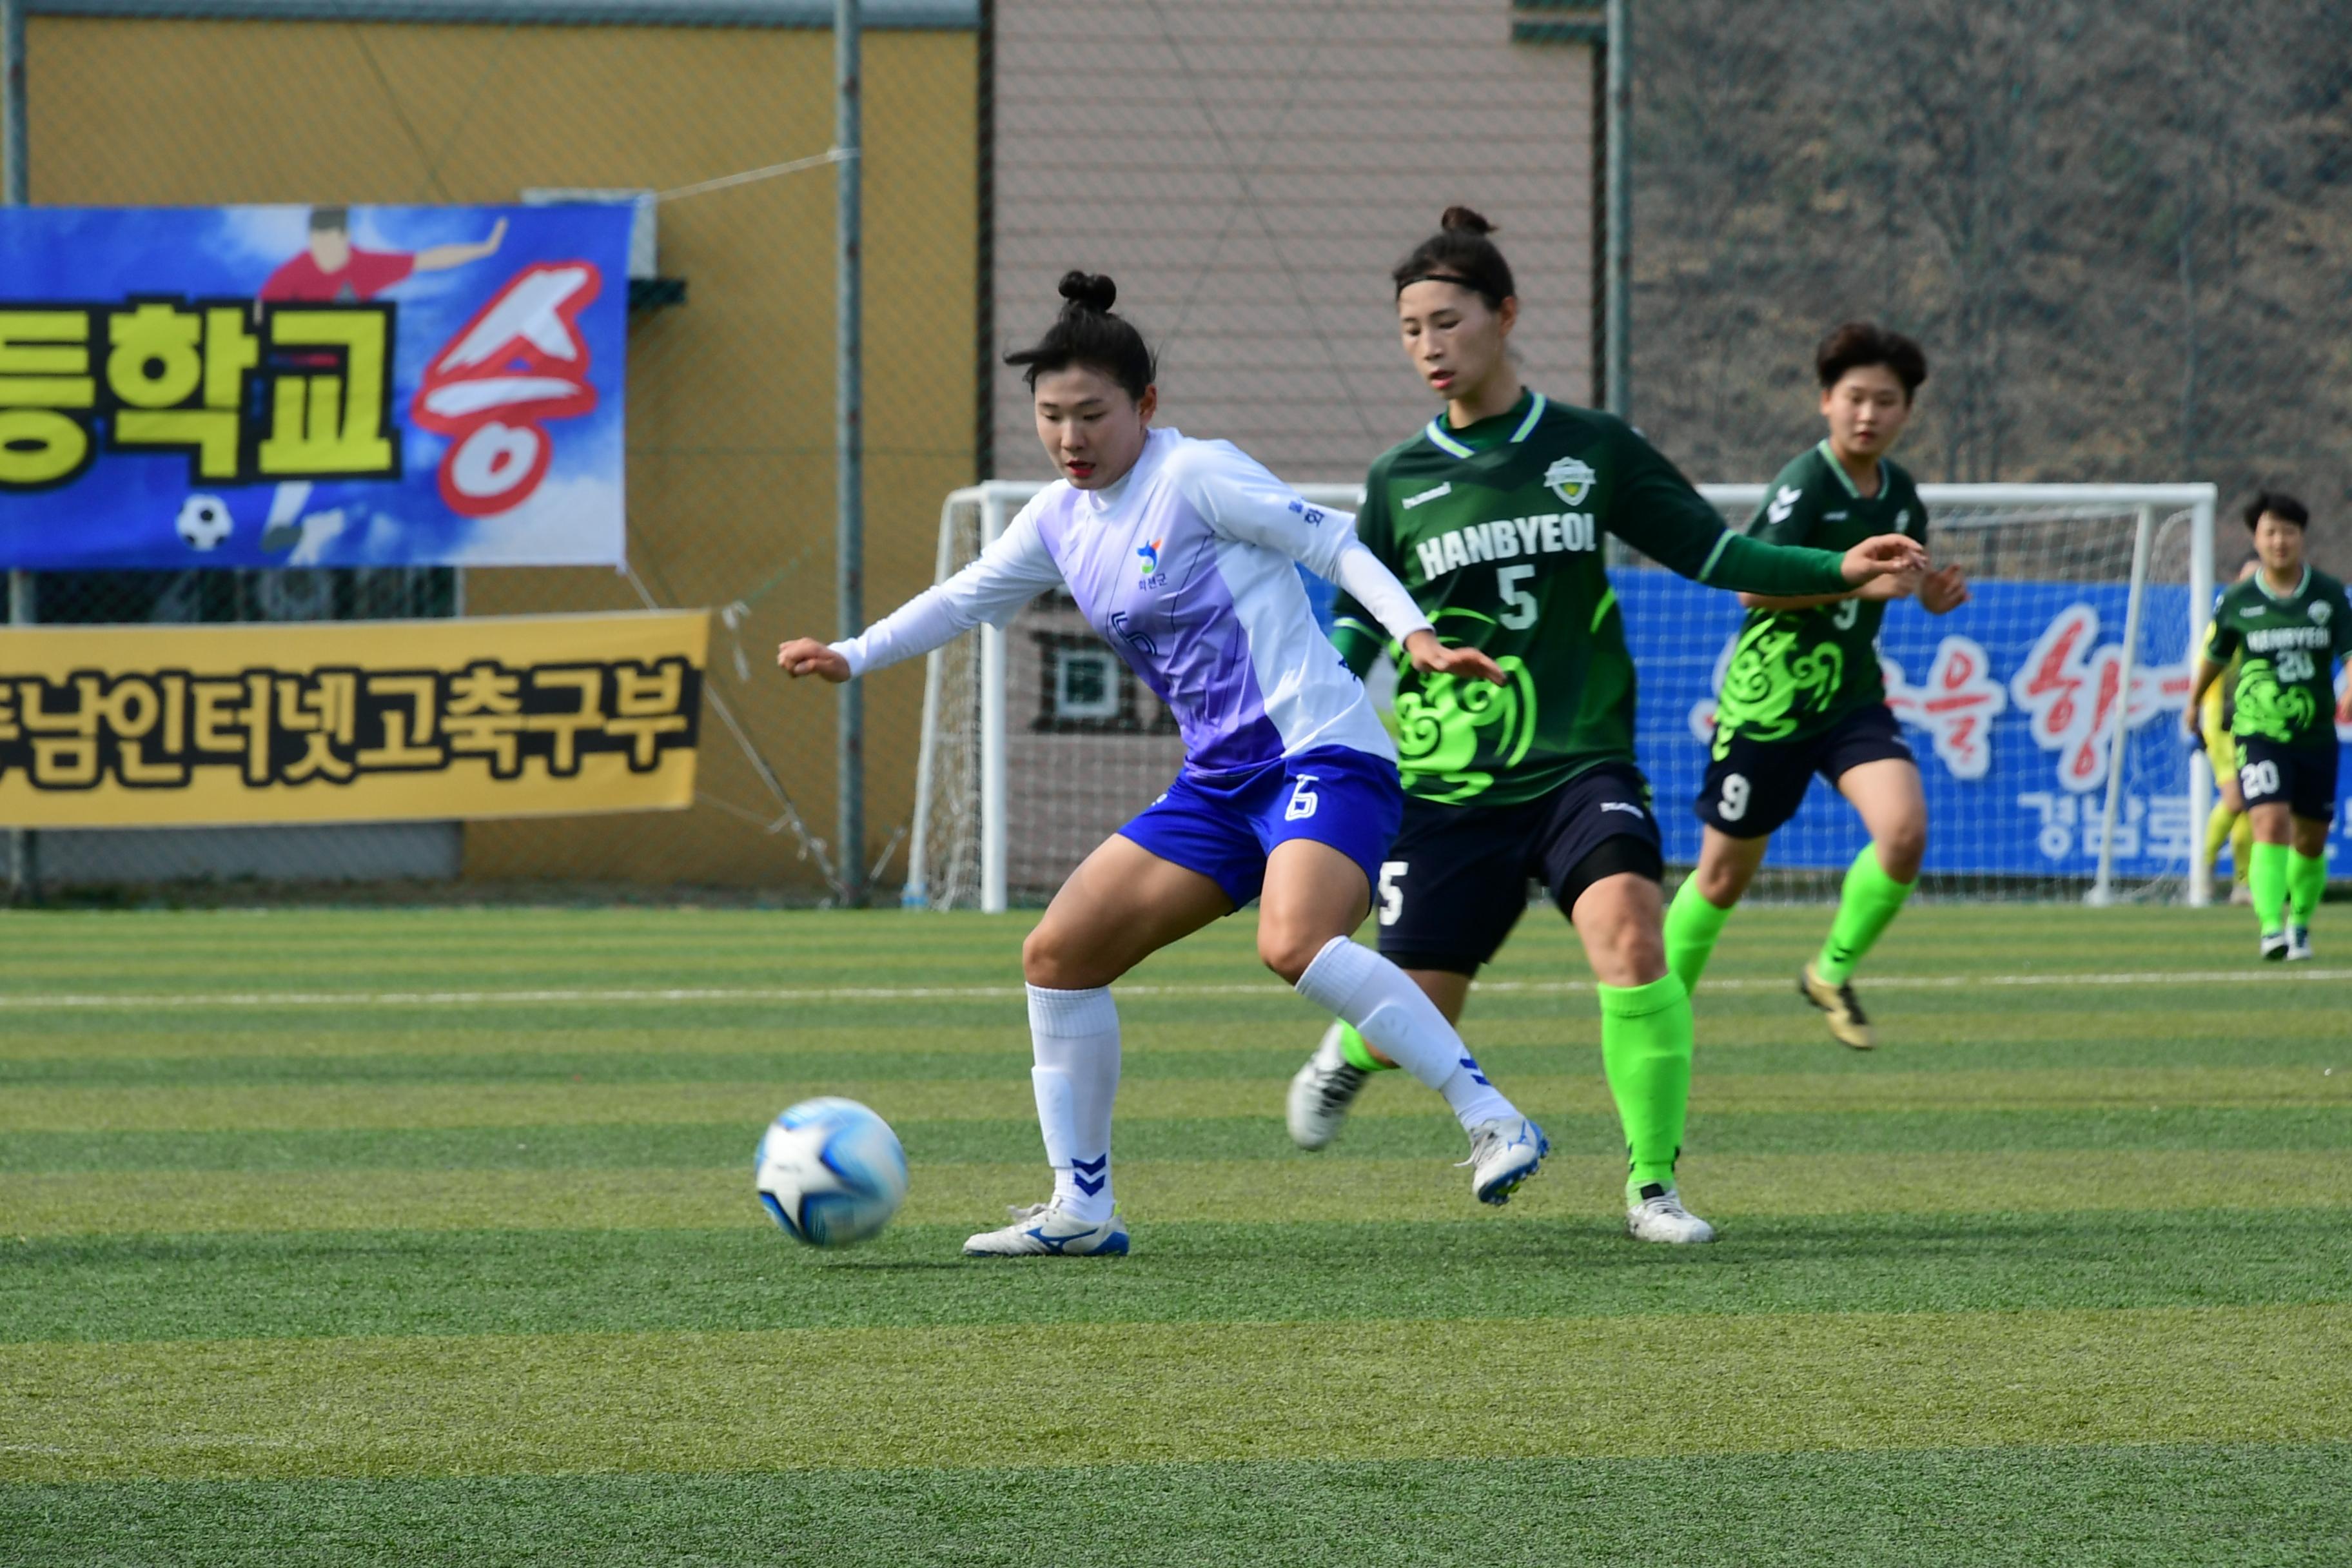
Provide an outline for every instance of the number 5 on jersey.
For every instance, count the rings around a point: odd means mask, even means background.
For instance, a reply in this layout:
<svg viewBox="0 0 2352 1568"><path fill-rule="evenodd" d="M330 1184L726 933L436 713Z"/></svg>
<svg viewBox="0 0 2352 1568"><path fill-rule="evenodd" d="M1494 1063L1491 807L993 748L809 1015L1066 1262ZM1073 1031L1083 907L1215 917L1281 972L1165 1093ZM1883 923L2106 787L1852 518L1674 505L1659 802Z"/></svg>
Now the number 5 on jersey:
<svg viewBox="0 0 2352 1568"><path fill-rule="evenodd" d="M1505 608L1499 618L1499 625L1510 629L1524 629L1534 625L1538 617L1538 608L1537 599L1520 586L1534 575L1536 569L1533 565L1522 563L1496 568L1496 595Z"/></svg>

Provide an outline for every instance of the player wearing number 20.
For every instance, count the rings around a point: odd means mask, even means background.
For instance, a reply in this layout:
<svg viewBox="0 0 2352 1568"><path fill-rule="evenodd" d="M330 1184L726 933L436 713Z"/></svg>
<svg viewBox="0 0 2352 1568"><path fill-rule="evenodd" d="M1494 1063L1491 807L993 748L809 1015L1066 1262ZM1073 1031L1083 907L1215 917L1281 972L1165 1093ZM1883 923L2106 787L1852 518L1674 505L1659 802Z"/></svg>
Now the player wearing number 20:
<svg viewBox="0 0 2352 1568"><path fill-rule="evenodd" d="M1483 217L1458 207L1392 274L1403 348L1444 411L1371 466L1358 535L1407 585L1443 640L1491 656L1504 678L1499 685L1472 683L1403 658L1364 603L1342 597L1334 637L1352 668L1364 668L1388 646L1397 664L1399 752L1406 795L1402 828L1381 871L1379 945L1450 1018L1460 1015L1471 977L1493 956L1526 907L1527 881L1540 877L1580 935L1599 985L1603 1062L1629 1147L1628 1226L1637 1237L1670 1243L1711 1240L1711 1228L1682 1208L1674 1185L1691 1076L1692 1019L1684 986L1666 971L1661 939L1661 841L1633 752L1634 670L1601 546L1611 532L1682 574L1715 585L1784 594L1833 594L1921 559L1910 540L1879 539L1846 554L1774 546L1736 535L1665 458L1618 418L1556 404L1520 384L1507 347L1519 308L1511 274ZM1288 1113L1294 1140L1310 1149L1328 1143L1369 1074L1385 1065L1380 1044L1337 1025L1293 1081Z"/></svg>
<svg viewBox="0 0 2352 1568"><path fill-rule="evenodd" d="M1887 601L1916 593L1930 613L1946 615L1969 597L1957 566L1936 573L1881 577L1855 591L1800 597L1741 595L1748 610L1719 695L1711 763L1696 806L1704 827L1700 863L1678 891L1665 923L1669 963L1694 992L1724 923L1761 863L1771 834L1796 814L1817 772L1855 805L1871 836L1848 869L1831 931L1821 954L1800 973L1800 994L1825 1013L1833 1037L1858 1050L1874 1042L1850 981L1854 968L1895 916L1915 885L1926 847L1927 811L1916 763L1886 702L1875 644ZM1864 321L1839 326L1819 346L1815 361L1829 437L1781 471L1749 528L1755 538L1836 548L1889 531L1926 543L1927 513L1909 476L1885 456L1905 427L1927 366L1917 343Z"/></svg>
<svg viewBox="0 0 2352 1568"><path fill-rule="evenodd" d="M2261 928L2261 955L2264 960L2308 960L2313 956L2309 926L2326 883L2326 838L2335 808L2338 757L2333 679L2336 659L2352 652L2352 608L2342 583L2310 567L2304 558L2308 510L2294 497L2265 491L2245 509L2261 567L2223 593L2213 613L2189 708L2192 735L2201 696L2222 674L2233 655L2241 656L2231 729L2238 742L2238 780L2254 835L2249 881Z"/></svg>

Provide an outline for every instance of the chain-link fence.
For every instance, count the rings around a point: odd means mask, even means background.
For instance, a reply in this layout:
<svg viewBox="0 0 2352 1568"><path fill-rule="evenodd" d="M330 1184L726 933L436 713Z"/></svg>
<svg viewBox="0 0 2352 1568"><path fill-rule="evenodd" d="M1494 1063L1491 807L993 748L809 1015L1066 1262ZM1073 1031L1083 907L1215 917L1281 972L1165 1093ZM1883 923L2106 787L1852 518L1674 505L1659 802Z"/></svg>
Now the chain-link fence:
<svg viewBox="0 0 2352 1568"><path fill-rule="evenodd" d="M2315 504L2322 563L2350 566L2352 475L2341 454L2352 340L2352 19L2315 0L2236 8L2020 0L1637 0L1633 12L1632 414L1696 479L1757 481L1817 436L1809 353L1826 325L1871 314L1922 338L1935 369L1904 457L1924 480L2196 480L2294 488ZM726 884L819 898L836 865L833 695L774 679L768 653L782 636L834 631L833 181L825 167L729 182L824 153L832 138L830 5L822 0L327 5L323 0L34 0L28 29L31 199L41 204L505 203L545 186L657 192L658 275L638 290L629 341L628 575L584 570L58 575L34 591L43 620L241 619L702 605L717 610L698 804L686 813L446 826L435 871L478 883ZM1046 323L1066 267L1108 272L1162 355L1164 422L1240 443L1291 479L1349 481L1430 413L1394 345L1386 268L1454 201L1486 211L1519 272L1523 372L1557 397L1592 400L1599 353L1601 7L1520 0L871 0L865 52L866 609L877 616L930 579L942 499L975 479L1045 473L1019 384L995 360ZM912 802L923 674L919 664L876 676L867 693L868 839L854 852L895 888ZM354 830L314 831L269 868L322 879L384 871Z"/></svg>

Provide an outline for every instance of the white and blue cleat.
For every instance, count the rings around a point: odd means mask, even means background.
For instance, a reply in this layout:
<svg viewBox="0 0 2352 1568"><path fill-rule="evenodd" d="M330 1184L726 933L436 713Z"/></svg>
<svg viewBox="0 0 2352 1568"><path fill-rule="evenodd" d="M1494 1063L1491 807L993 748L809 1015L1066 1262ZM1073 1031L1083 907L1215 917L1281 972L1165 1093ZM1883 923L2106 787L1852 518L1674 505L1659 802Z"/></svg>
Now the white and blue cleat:
<svg viewBox="0 0 2352 1568"><path fill-rule="evenodd" d="M1549 1140L1538 1125L1522 1117L1516 1116L1486 1121L1471 1130L1471 1158L1462 1163L1473 1169L1473 1194L1479 1202L1492 1205L1505 1205L1520 1185L1538 1173L1542 1160L1549 1152Z"/></svg>
<svg viewBox="0 0 2352 1568"><path fill-rule="evenodd" d="M1129 1236L1122 1218L1115 1213L1105 1223L1089 1223L1064 1214L1048 1204L1013 1207L1013 1223L1001 1229L975 1234L966 1240L962 1252L969 1257L1015 1257L1036 1256L1079 1257L1125 1256L1129 1252Z"/></svg>
<svg viewBox="0 0 2352 1568"><path fill-rule="evenodd" d="M2307 925L2290 924L2287 930L2287 939L2284 958L2285 962L2309 962L2315 957L2310 929Z"/></svg>

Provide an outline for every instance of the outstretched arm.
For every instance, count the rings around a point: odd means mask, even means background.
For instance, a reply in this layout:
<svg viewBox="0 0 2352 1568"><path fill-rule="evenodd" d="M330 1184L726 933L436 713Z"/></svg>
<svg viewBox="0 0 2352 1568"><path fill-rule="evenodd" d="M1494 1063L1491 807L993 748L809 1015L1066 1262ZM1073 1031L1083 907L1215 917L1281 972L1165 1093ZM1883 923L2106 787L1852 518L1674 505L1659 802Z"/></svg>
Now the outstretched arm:
<svg viewBox="0 0 2352 1568"><path fill-rule="evenodd" d="M1336 584L1406 649L1416 668L1429 673L1449 673L1502 683L1502 673L1488 657L1475 649L1445 647L1401 581L1355 535L1353 516L1311 504L1235 447L1219 442L1198 444L1182 452L1175 479L1187 500L1217 533L1278 552Z"/></svg>
<svg viewBox="0 0 2352 1568"><path fill-rule="evenodd" d="M2184 725L2190 741L2201 743L2200 709L2206 691L2223 672L2227 666L2200 656L2197 662L2192 687L2184 709Z"/></svg>
<svg viewBox="0 0 2352 1568"><path fill-rule="evenodd" d="M780 647L777 664L794 679L808 674L836 683L927 653L982 622L1003 626L1030 599L1061 583L1060 574L1035 526L1034 510L1024 508L1001 537L953 577L918 595L858 637L830 644L805 637L788 640Z"/></svg>
<svg viewBox="0 0 2352 1568"><path fill-rule="evenodd" d="M427 247L415 254L414 271L424 272L449 269L494 254L500 247L507 229L507 219L501 217L497 220L489 236L481 242L447 244Z"/></svg>

